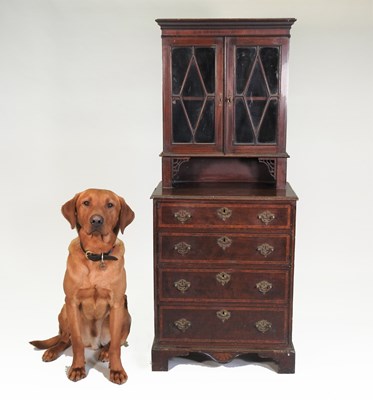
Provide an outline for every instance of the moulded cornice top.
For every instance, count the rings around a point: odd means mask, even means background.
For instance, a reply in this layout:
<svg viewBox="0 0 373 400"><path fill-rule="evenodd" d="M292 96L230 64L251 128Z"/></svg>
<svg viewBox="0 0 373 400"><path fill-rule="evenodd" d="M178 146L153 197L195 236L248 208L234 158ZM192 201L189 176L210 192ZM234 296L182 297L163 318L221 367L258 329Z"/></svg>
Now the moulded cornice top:
<svg viewBox="0 0 373 400"><path fill-rule="evenodd" d="M295 18L260 18L256 19L157 19L156 21L162 29L272 29L280 28L289 30L296 20Z"/></svg>

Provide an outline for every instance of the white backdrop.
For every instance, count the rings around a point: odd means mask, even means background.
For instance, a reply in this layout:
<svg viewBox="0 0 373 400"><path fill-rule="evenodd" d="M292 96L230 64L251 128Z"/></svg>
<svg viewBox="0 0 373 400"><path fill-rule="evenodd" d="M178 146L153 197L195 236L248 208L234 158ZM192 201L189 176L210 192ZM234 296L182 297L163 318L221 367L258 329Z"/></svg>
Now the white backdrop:
<svg viewBox="0 0 373 400"><path fill-rule="evenodd" d="M373 324L372 267L372 116L373 26L372 1L368 0L229 0L135 0L0 0L0 141L1 207L0 302L2 355L1 372L1 391L9 397L37 395L37 399L119 395L131 400L142 396L171 399L209 398L222 399L230 395L250 398L313 399L366 393L371 380ZM161 74L161 50L160 31L155 18L294 17L298 19L292 30L288 114L288 179L300 198L298 205L294 324L294 340L297 356L296 375L278 375L269 367L250 364L237 360L224 366L209 362L203 364L177 359L171 362L169 372L151 372L150 353L153 336L152 205L149 197L161 178L160 154L162 146ZM130 380L120 388L107 380L106 367L95 363L89 353L88 378L78 383L70 382L64 374L72 359L69 353L49 365L41 361L41 352L34 351L27 341L57 334L57 316L63 301L62 282L68 243L75 235L60 213L60 206L77 192L89 187L108 188L122 195L136 212L136 219L125 231L128 294L133 326L129 339L130 346L122 351L122 358Z"/></svg>

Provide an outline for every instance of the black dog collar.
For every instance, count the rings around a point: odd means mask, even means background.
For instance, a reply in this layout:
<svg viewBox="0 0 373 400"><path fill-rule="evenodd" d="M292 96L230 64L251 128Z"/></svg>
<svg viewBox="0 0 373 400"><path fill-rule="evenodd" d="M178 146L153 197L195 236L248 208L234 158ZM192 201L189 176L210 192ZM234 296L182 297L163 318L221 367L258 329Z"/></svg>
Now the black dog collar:
<svg viewBox="0 0 373 400"><path fill-rule="evenodd" d="M88 250L85 250L81 243L81 248L83 252L84 252L85 256L88 260L96 262L100 261L102 263L106 260L118 260L118 258L114 256L110 255L110 254L112 250L106 253L102 253L100 254L94 253Z"/></svg>

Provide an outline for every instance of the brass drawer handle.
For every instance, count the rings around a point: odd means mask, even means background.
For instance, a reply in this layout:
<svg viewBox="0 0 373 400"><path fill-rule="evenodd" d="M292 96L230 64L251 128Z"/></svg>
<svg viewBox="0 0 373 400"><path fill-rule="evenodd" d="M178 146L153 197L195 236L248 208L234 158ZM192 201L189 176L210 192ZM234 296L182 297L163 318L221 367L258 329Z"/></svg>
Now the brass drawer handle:
<svg viewBox="0 0 373 400"><path fill-rule="evenodd" d="M258 219L266 225L270 224L275 218L275 214L267 210L266 210L259 214L258 215Z"/></svg>
<svg viewBox="0 0 373 400"><path fill-rule="evenodd" d="M269 282L265 280L262 280L256 284L256 287L260 293L264 294L263 295L267 293L271 290L273 286L272 283Z"/></svg>
<svg viewBox="0 0 373 400"><path fill-rule="evenodd" d="M180 279L180 280L174 282L174 286L181 292L184 293L190 288L191 284L190 282L189 282L184 279Z"/></svg>
<svg viewBox="0 0 373 400"><path fill-rule="evenodd" d="M191 217L191 213L184 209L182 209L174 213L174 216L179 222L184 223L190 219Z"/></svg>
<svg viewBox="0 0 373 400"><path fill-rule="evenodd" d="M221 272L216 275L216 280L223 286L230 281L231 277L231 275L225 272Z"/></svg>
<svg viewBox="0 0 373 400"><path fill-rule="evenodd" d="M221 310L216 313L216 314L219 319L224 323L226 321L230 318L231 314L230 312L224 309Z"/></svg>
<svg viewBox="0 0 373 400"><path fill-rule="evenodd" d="M257 247L257 252L258 250L260 254L265 257L269 256L275 250L274 247L267 243L264 243Z"/></svg>
<svg viewBox="0 0 373 400"><path fill-rule="evenodd" d="M230 218L232 214L232 210L226 207L223 207L219 209L218 208L217 213L218 217L222 220L225 221Z"/></svg>
<svg viewBox="0 0 373 400"><path fill-rule="evenodd" d="M177 252L183 256L185 256L191 249L191 245L185 242L178 242L174 247L174 248Z"/></svg>
<svg viewBox="0 0 373 400"><path fill-rule="evenodd" d="M184 318L183 318L174 322L174 324L178 330L179 328L179 330L184 333L185 332L191 327L191 322Z"/></svg>
<svg viewBox="0 0 373 400"><path fill-rule="evenodd" d="M224 236L217 239L217 244L224 250L226 250L226 248L230 247L233 241L229 237L225 236Z"/></svg>
<svg viewBox="0 0 373 400"><path fill-rule="evenodd" d="M272 325L269 321L265 320L260 320L255 323L255 326L258 331L264 334L265 333L269 331L272 327Z"/></svg>

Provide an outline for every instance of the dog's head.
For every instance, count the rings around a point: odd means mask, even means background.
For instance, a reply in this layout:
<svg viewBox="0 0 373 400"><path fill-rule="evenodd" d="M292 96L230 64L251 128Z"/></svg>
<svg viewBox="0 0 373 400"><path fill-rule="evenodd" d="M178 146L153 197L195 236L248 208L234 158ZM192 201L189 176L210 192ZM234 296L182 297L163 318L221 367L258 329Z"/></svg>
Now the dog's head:
<svg viewBox="0 0 373 400"><path fill-rule="evenodd" d="M79 234L83 234L88 237L97 237L108 238L114 235L116 237L119 231L123 233L125 228L133 221L135 215L131 208L128 206L123 198L108 190L93 189L89 189L75 195L72 199L66 202L62 207L62 213L71 225L72 229L77 228Z"/></svg>

